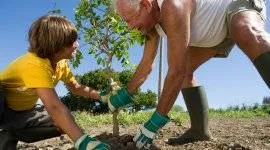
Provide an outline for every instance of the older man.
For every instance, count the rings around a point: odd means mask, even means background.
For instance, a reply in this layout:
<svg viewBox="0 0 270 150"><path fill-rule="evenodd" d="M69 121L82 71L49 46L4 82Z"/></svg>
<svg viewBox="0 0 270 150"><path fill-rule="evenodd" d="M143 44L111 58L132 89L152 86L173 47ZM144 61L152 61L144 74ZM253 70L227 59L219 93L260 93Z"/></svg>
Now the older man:
<svg viewBox="0 0 270 150"><path fill-rule="evenodd" d="M167 114L171 109L181 89L191 120L191 128L180 137L169 140L171 142L176 142L180 143L201 140L210 140L212 137L208 127L208 106L207 101L203 87L196 84L194 77L194 71L205 62L214 57L227 57L235 42L245 54L254 64L266 84L270 87L270 40L269 35L265 30L265 0L115 0L114 2L118 13L128 24L132 28L138 29L142 31L146 34L147 38L144 49L144 53L142 58L132 79L129 83L127 89L122 89L110 98L109 103L111 109L119 108L133 101L130 96L145 80L151 70L154 59L156 55L160 36L166 36L168 40L168 72L164 84L163 90L156 110L150 119L143 126L140 130L140 133L135 136L134 140L139 148L144 146L148 148L152 143L155 133L169 121Z"/></svg>

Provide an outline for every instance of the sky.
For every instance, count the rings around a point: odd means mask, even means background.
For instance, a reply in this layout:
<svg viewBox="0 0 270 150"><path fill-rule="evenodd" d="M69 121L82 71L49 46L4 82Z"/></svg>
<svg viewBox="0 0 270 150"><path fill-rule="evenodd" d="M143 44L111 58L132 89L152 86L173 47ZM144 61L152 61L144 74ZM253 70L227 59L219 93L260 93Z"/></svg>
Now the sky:
<svg viewBox="0 0 270 150"><path fill-rule="evenodd" d="M205 87L210 108L224 108L237 105L252 105L255 103L261 103L264 97L270 96L268 88L261 78L252 64L239 48L234 47L228 58L216 58L212 59L203 65L195 72L198 82ZM61 9L63 14L74 23L74 11L79 1L75 0L1 0L0 11L1 16L0 25L0 71L2 71L12 60L26 52L28 47L27 36L28 30L32 22L49 11L55 8ZM83 74L87 72L98 68L95 61L91 56L87 55L87 51L85 47L82 51L85 56L79 67L73 70L74 74ZM153 71L145 82L141 87L144 91L148 89L152 90L156 92L158 87L157 83L158 79L158 57L157 57ZM130 49L131 63L138 64L142 56L143 47L139 46L135 46ZM59 96L63 96L67 92L62 83L59 83L56 88ZM184 107L183 99L180 93L175 103ZM164 52L164 62L166 62L166 41L165 39L163 48ZM269 19L267 19L266 26L266 30L270 32L270 24ZM166 75L167 64L163 63L163 75ZM117 70L121 69L118 63L114 63L113 67ZM269 4L267 4L267 15L270 16L269 8Z"/></svg>

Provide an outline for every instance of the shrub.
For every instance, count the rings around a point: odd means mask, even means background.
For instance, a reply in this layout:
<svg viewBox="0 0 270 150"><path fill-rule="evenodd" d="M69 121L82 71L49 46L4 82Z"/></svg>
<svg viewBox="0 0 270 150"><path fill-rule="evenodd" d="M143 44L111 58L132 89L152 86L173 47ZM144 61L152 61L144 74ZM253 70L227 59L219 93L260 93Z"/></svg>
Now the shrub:
<svg viewBox="0 0 270 150"><path fill-rule="evenodd" d="M132 77L133 73L133 72L129 70L125 70L121 72L115 72L113 71L109 74L105 71L101 69L97 69L99 70L91 71L82 75L76 76L77 79L79 83L86 85L98 90L102 91L107 92L111 90L109 80L109 78L113 78L115 82L117 82L120 86L125 88ZM85 111L90 111L94 113L103 113L108 112L108 108L107 104L104 104L95 100L88 99L74 95L69 91L67 95L61 98L66 106L71 110L74 111L78 110L82 111L87 110ZM129 106L131 110L135 109L135 111L152 108L154 107L157 99L157 95L149 89L147 92L141 92L140 89L133 95L134 101L135 102Z"/></svg>

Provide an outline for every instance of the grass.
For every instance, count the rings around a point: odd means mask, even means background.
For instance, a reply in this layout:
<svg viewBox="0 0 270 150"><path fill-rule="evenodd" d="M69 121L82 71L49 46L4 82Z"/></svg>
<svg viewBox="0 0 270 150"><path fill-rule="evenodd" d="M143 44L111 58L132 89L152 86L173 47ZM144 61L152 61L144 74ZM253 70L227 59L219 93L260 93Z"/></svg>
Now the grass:
<svg viewBox="0 0 270 150"><path fill-rule="evenodd" d="M267 107L263 106L241 107L232 107L225 109L210 109L210 117L219 117L238 118L251 118L259 116L264 117L269 117L270 111L270 106L268 105ZM76 120L80 125L84 127L101 125L112 124L112 114L108 114L94 115L90 113L85 111L81 112L77 111L79 112L73 112L74 115ZM148 120L153 112L149 111L130 113L120 111L119 118L119 124L129 126L127 125L142 124ZM175 111L171 111L169 114L171 120L181 125L184 122L189 120L189 117L187 112Z"/></svg>
<svg viewBox="0 0 270 150"><path fill-rule="evenodd" d="M73 112L75 118L78 123L82 126L94 126L108 124L112 124L112 114L108 114L94 115L88 112L84 111L83 112L79 111L77 112ZM127 112L120 111L118 118L119 118L119 124L124 125L128 125L141 124L147 121L150 117L153 112L148 111L146 112L127 113ZM188 120L188 116L186 113L182 112L171 112L170 115L169 115L171 119L180 124L184 121Z"/></svg>
<svg viewBox="0 0 270 150"><path fill-rule="evenodd" d="M252 118L258 116L266 117L270 115L270 105L267 104L263 105L255 104L252 106L247 106L243 104L242 107L238 106L233 106L229 107L226 109L210 109L210 112L211 116L229 117L238 118Z"/></svg>
<svg viewBox="0 0 270 150"><path fill-rule="evenodd" d="M252 118L260 116L263 117L269 116L270 115L262 111L258 111L242 110L238 111L234 110L229 110L227 111L216 111L210 112L210 116L212 117L216 117L216 116L220 117L237 118Z"/></svg>

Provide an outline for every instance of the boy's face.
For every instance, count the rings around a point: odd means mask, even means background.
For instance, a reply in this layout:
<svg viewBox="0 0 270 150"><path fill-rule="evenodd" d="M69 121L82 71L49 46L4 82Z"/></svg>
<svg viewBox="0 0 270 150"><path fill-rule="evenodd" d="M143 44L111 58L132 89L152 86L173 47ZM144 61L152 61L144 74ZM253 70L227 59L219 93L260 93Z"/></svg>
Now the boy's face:
<svg viewBox="0 0 270 150"><path fill-rule="evenodd" d="M76 41L70 46L65 48L64 51L60 51L62 52L62 58L64 59L68 59L76 57L77 48L79 47L79 43Z"/></svg>

